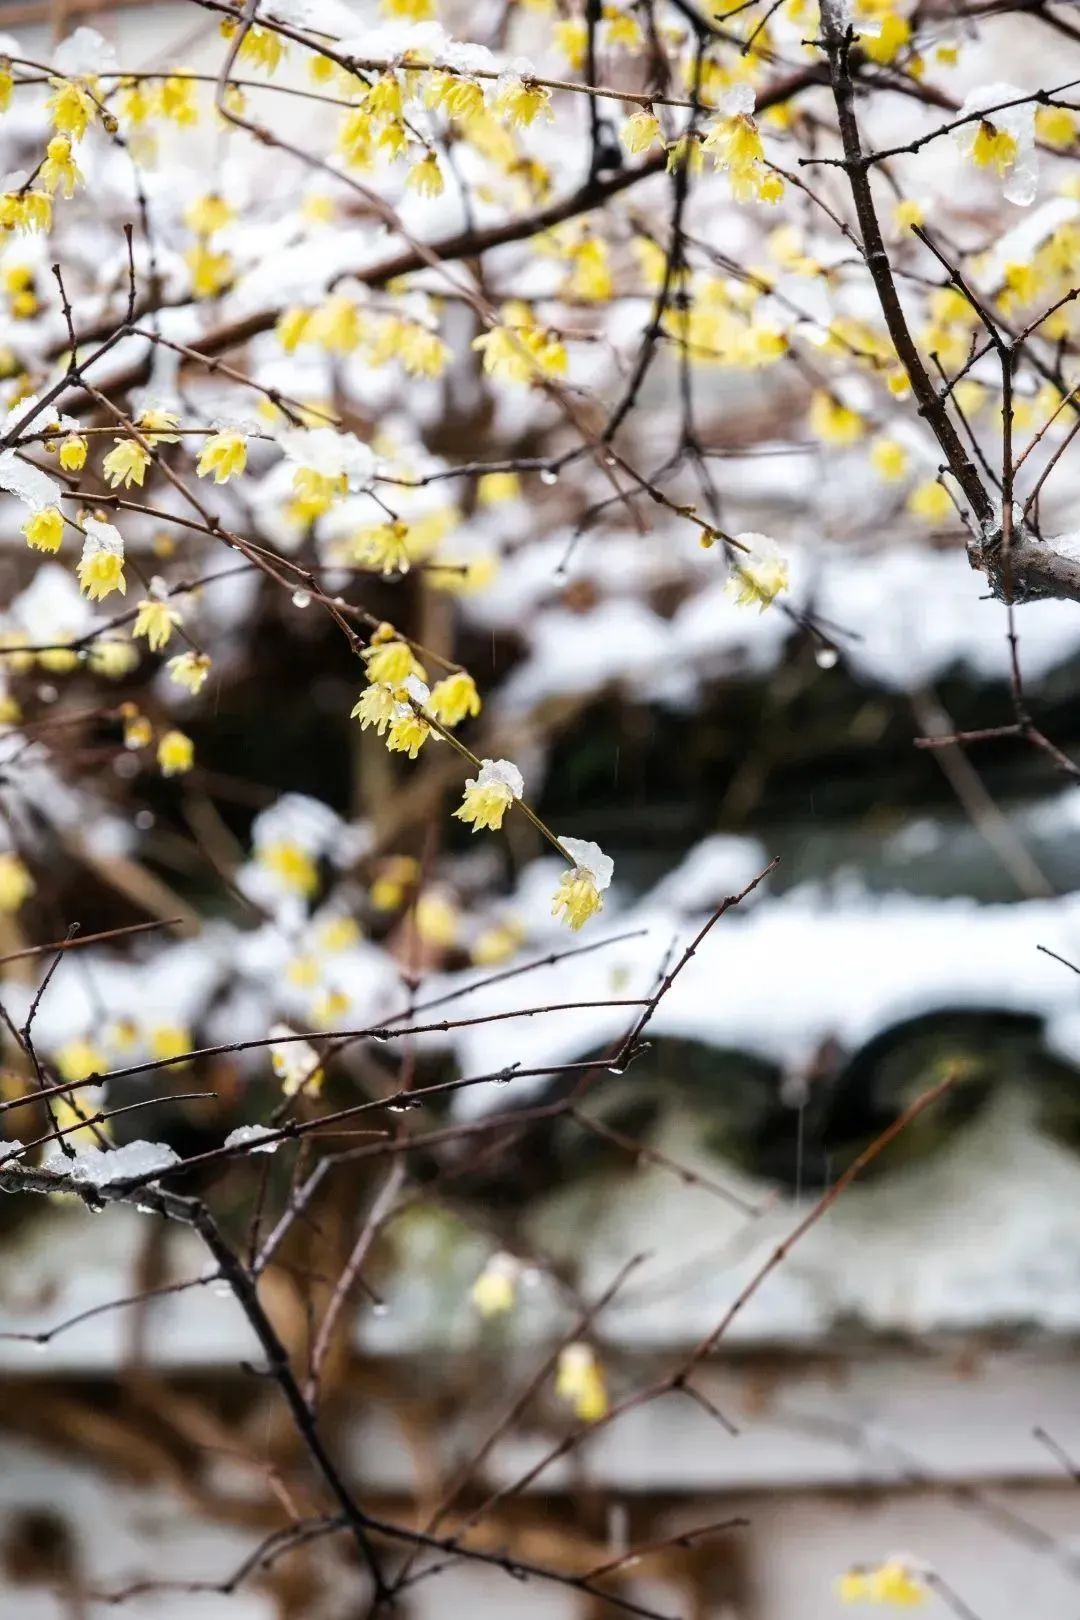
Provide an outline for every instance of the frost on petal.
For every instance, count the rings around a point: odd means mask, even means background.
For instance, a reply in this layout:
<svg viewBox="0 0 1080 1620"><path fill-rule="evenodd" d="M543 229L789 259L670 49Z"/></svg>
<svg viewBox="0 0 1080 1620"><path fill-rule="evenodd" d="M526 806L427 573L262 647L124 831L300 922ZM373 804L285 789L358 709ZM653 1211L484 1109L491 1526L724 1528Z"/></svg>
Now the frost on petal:
<svg viewBox="0 0 1080 1620"><path fill-rule="evenodd" d="M345 476L353 489L363 488L370 480L375 468L375 459L369 447L350 433L341 433L331 427L313 429L297 428L286 429L279 434L278 441L286 457L300 466L309 467L326 477Z"/></svg>
<svg viewBox="0 0 1080 1620"><path fill-rule="evenodd" d="M1015 205L1025 207L1030 206L1036 196L1038 180L1038 166L1033 148L1025 154L1022 149L1015 164L1003 180L1002 193L1005 199Z"/></svg>
<svg viewBox="0 0 1080 1620"><path fill-rule="evenodd" d="M88 517L83 520L83 526L86 532L87 545L90 549L106 551L124 556L124 544L122 536L115 526L103 520Z"/></svg>
<svg viewBox="0 0 1080 1620"><path fill-rule="evenodd" d="M336 850L343 828L342 820L331 807L307 795L296 793L285 793L271 806L257 814L252 824L252 843L256 849L278 843L293 843L313 856L320 857Z"/></svg>
<svg viewBox="0 0 1080 1620"><path fill-rule="evenodd" d="M1006 120L1012 114L1026 110L1023 106L1007 107L1003 105L1012 102L1021 102L1028 93L1009 82L998 81L973 88L968 94L960 110L960 118L992 108L1003 109L993 114L993 121L1002 127L1008 127ZM1034 111L1029 102L1027 108L1033 122Z"/></svg>
<svg viewBox="0 0 1080 1620"><path fill-rule="evenodd" d="M477 785L481 787L496 783L508 788L515 799L520 799L524 792L524 782L522 774L516 765L511 761L503 759L497 760L484 759L481 763L481 768L476 779Z"/></svg>
<svg viewBox="0 0 1080 1620"><path fill-rule="evenodd" d="M753 114L756 102L755 92L752 86L744 82L732 86L724 93L721 103L721 112L728 117Z"/></svg>
<svg viewBox="0 0 1080 1620"><path fill-rule="evenodd" d="M403 684L403 689L414 702L422 707L426 705L430 698L430 689L417 675L409 674Z"/></svg>
<svg viewBox="0 0 1080 1620"><path fill-rule="evenodd" d="M588 872L593 879L597 890L602 891L609 887L613 874L614 862L593 842L570 837L559 836L558 841L574 861L577 867Z"/></svg>
<svg viewBox="0 0 1080 1620"><path fill-rule="evenodd" d="M34 511L51 506L59 506L61 498L61 487L48 475L36 467L20 459L13 450L0 452L0 487L16 497Z"/></svg>

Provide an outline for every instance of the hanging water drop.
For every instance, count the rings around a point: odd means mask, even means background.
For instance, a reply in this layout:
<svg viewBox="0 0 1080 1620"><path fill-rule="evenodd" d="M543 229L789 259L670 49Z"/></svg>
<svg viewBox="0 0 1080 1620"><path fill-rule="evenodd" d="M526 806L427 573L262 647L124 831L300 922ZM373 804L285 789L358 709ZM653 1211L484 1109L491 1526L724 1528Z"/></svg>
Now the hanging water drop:
<svg viewBox="0 0 1080 1620"><path fill-rule="evenodd" d="M552 486L557 484L559 475L555 470L548 468L543 468L540 473L540 481L547 486Z"/></svg>
<svg viewBox="0 0 1080 1620"><path fill-rule="evenodd" d="M311 595L308 590L299 589L292 595L292 602L295 607L299 609L307 608L310 604L311 600Z"/></svg>
<svg viewBox="0 0 1080 1620"><path fill-rule="evenodd" d="M822 645L817 648L815 654L815 661L818 667L825 670L831 669L836 666L839 658L839 651L831 645Z"/></svg>

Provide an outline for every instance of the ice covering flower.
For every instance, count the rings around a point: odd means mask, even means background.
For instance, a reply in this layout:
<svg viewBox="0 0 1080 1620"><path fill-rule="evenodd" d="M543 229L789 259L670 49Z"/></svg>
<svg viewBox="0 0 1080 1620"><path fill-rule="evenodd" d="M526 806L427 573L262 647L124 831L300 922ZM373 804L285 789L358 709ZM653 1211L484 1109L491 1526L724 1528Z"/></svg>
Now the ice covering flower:
<svg viewBox="0 0 1080 1620"><path fill-rule="evenodd" d="M1035 140L1035 103L1024 91L1008 83L996 82L970 91L958 115L970 120L956 128L955 136L962 155L976 167L996 173L1002 183L1002 193L1006 200L1020 206L1029 206L1036 196L1038 168ZM985 116L977 119L970 115L985 111Z"/></svg>
<svg viewBox="0 0 1080 1620"><path fill-rule="evenodd" d="M126 584L123 573L124 561L124 543L119 531L112 525L100 519L86 517L82 519L86 537L77 570L80 587L90 600L100 600L115 590L126 594Z"/></svg>
<svg viewBox="0 0 1080 1620"><path fill-rule="evenodd" d="M558 841L575 864L561 879L553 900L552 915L563 919L573 930L578 931L588 919L603 908L602 892L610 886L614 863L595 843L570 837L560 837Z"/></svg>
<svg viewBox="0 0 1080 1620"><path fill-rule="evenodd" d="M511 761L483 759L477 776L466 781L462 804L453 813L456 818L472 825L474 832L483 828L500 829L507 810L523 796L524 784L521 772Z"/></svg>
<svg viewBox="0 0 1080 1620"><path fill-rule="evenodd" d="M270 1055L274 1073L280 1081L284 1095L292 1096L301 1091L316 1095L322 1087L323 1073L317 1051L308 1041L298 1038L295 1031L286 1023L274 1023L269 1032L271 1038Z"/></svg>
<svg viewBox="0 0 1080 1620"><path fill-rule="evenodd" d="M728 587L738 605L757 605L763 612L789 584L788 566L770 538L760 533L746 532L734 537L752 553L749 557L733 562Z"/></svg>

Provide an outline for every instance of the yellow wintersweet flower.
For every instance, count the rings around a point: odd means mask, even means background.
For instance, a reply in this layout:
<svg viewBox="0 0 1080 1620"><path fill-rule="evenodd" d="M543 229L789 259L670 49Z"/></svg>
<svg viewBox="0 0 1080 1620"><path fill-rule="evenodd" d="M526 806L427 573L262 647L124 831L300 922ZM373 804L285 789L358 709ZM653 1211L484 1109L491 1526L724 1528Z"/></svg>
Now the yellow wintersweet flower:
<svg viewBox="0 0 1080 1620"><path fill-rule="evenodd" d="M404 153L408 145L408 132L403 121L391 120L386 123L379 133L375 143L375 152L384 154L388 159L393 160Z"/></svg>
<svg viewBox="0 0 1080 1620"><path fill-rule="evenodd" d="M331 353L348 354L356 348L362 337L360 311L353 300L343 295L335 295L309 313L306 325L302 330L302 341L316 343Z"/></svg>
<svg viewBox="0 0 1080 1620"><path fill-rule="evenodd" d="M415 190L419 196L438 197L444 189L444 181L435 152L428 152L425 157L413 165L407 173L405 183L407 189Z"/></svg>
<svg viewBox="0 0 1080 1620"><path fill-rule="evenodd" d="M401 323L403 328L399 350L399 357L404 370L411 375L435 377L442 374L450 357L451 350L436 333L415 322Z"/></svg>
<svg viewBox="0 0 1080 1620"><path fill-rule="evenodd" d="M380 0L380 10L383 15L392 18L401 18L412 21L423 21L433 18L436 14L436 7L433 0Z"/></svg>
<svg viewBox="0 0 1080 1620"><path fill-rule="evenodd" d="M148 406L142 410L136 419L135 424L148 444L171 443L179 442L177 433L171 431L179 426L179 418L172 412L157 406Z"/></svg>
<svg viewBox="0 0 1080 1620"><path fill-rule="evenodd" d="M587 48L588 32L586 24L581 18L571 18L558 20L552 31L554 44L573 69L580 70L584 65Z"/></svg>
<svg viewBox="0 0 1080 1620"><path fill-rule="evenodd" d="M112 488L129 487L132 483L142 486L151 457L146 447L135 439L116 439L112 450L104 457L102 464L103 475Z"/></svg>
<svg viewBox="0 0 1080 1620"><path fill-rule="evenodd" d="M315 936L318 946L324 950L332 952L346 951L356 945L362 938L360 926L351 915L338 915L326 919L318 926Z"/></svg>
<svg viewBox="0 0 1080 1620"><path fill-rule="evenodd" d="M88 651L88 665L92 672L112 680L122 679L137 667L139 659L137 651L128 640L110 637L96 639Z"/></svg>
<svg viewBox="0 0 1080 1620"><path fill-rule="evenodd" d="M422 943L440 949L447 949L456 942L459 930L459 911L445 890L435 888L426 891L417 898L413 913L413 921L418 936Z"/></svg>
<svg viewBox="0 0 1080 1620"><path fill-rule="evenodd" d="M56 135L47 143L47 155L40 168L40 180L46 191L53 195L58 192L69 200L78 186L84 183L84 177L73 159L70 139L63 135Z"/></svg>
<svg viewBox="0 0 1080 1620"><path fill-rule="evenodd" d="M965 379L955 385L953 397L959 410L969 420L986 405L987 391L984 385L969 379Z"/></svg>
<svg viewBox="0 0 1080 1620"><path fill-rule="evenodd" d="M904 199L894 205L892 212L892 220L895 227L902 231L909 231L914 225L923 225L925 217L924 210L920 204L910 199Z"/></svg>
<svg viewBox="0 0 1080 1620"><path fill-rule="evenodd" d="M366 688L351 711L349 716L360 720L362 731L373 725L378 736L383 737L396 713L397 705L393 687L378 682Z"/></svg>
<svg viewBox="0 0 1080 1620"><path fill-rule="evenodd" d="M56 1054L55 1060L57 1069L62 1079L69 1082L83 1080L107 1070L108 1062L104 1053L84 1037L67 1042ZM66 1101L72 1118L78 1117L67 1098L56 1098L54 1105Z"/></svg>
<svg viewBox="0 0 1080 1620"><path fill-rule="evenodd" d="M390 722L386 738L386 745L389 750L407 753L409 758L415 760L421 748L431 734L431 726L407 704L397 701L395 714Z"/></svg>
<svg viewBox="0 0 1080 1620"><path fill-rule="evenodd" d="M219 431L205 441L196 467L197 477L206 477L212 474L216 484L224 484L245 470L247 459L247 443L244 434L234 431Z"/></svg>
<svg viewBox="0 0 1080 1620"><path fill-rule="evenodd" d="M209 192L191 202L184 211L184 221L194 233L200 236L208 236L221 229L233 221L236 217L235 210L218 192Z"/></svg>
<svg viewBox="0 0 1080 1620"><path fill-rule="evenodd" d="M35 885L29 871L18 855L11 851L2 851L0 855L0 913L10 914L16 912L35 891Z"/></svg>
<svg viewBox="0 0 1080 1620"><path fill-rule="evenodd" d="M76 140L80 140L97 113L95 101L85 86L77 81L60 78L52 78L53 93L46 102L46 109L57 131Z"/></svg>
<svg viewBox="0 0 1080 1620"><path fill-rule="evenodd" d="M755 533L744 533L736 537L742 544L757 551L757 556L732 563L727 588L738 606L757 605L762 613L789 584L789 572L787 563L779 554L767 536Z"/></svg>
<svg viewBox="0 0 1080 1620"><path fill-rule="evenodd" d="M663 130L651 108L642 107L627 119L620 130L620 138L629 153L636 156L647 150L654 145L663 143Z"/></svg>
<svg viewBox="0 0 1080 1620"><path fill-rule="evenodd" d="M563 919L573 931L579 930L589 918L603 909L602 891L609 887L614 864L595 843L563 836L558 842L575 864L563 875L553 899L552 915Z"/></svg>
<svg viewBox="0 0 1080 1620"><path fill-rule="evenodd" d="M171 680L195 695L201 690L209 675L211 667L211 660L209 656L191 649L168 660L166 667Z"/></svg>
<svg viewBox="0 0 1080 1620"><path fill-rule="evenodd" d="M527 305L517 302L503 306L501 324L473 340L472 347L482 354L484 373L511 381L530 383L540 376L562 376L567 369L567 356L565 346L553 333L537 326Z"/></svg>
<svg viewBox="0 0 1080 1620"><path fill-rule="evenodd" d="M480 506L490 506L514 499L520 494L520 478L516 472L494 472L482 475L477 481L476 490L477 501Z"/></svg>
<svg viewBox="0 0 1080 1620"><path fill-rule="evenodd" d="M154 104L152 94L145 84L133 79L122 80L118 104L121 121L130 125L137 130L146 123L152 114Z"/></svg>
<svg viewBox="0 0 1080 1620"><path fill-rule="evenodd" d="M372 904L379 910L393 910L401 906L409 889L416 883L419 875L419 864L414 857L402 856L391 856L384 861L372 883L369 893Z"/></svg>
<svg viewBox="0 0 1080 1620"><path fill-rule="evenodd" d="M520 927L511 923L507 923L486 929L475 940L470 951L470 959L474 966L497 966L511 958L521 945L524 935Z"/></svg>
<svg viewBox="0 0 1080 1620"><path fill-rule="evenodd" d="M809 427L814 434L825 442L838 447L850 446L858 441L866 431L866 424L863 418L824 390L820 390L814 394L811 400L808 416Z"/></svg>
<svg viewBox="0 0 1080 1620"><path fill-rule="evenodd" d="M313 312L301 306L290 306L284 310L278 320L276 334L285 352L292 354L302 341L307 341L307 331Z"/></svg>
<svg viewBox="0 0 1080 1620"><path fill-rule="evenodd" d="M29 190L24 192L9 192L0 194L0 229L25 234L48 231L52 221L52 199L46 191Z"/></svg>
<svg viewBox="0 0 1080 1620"><path fill-rule="evenodd" d="M196 85L192 80L175 75L165 77L156 88L152 103L153 111L158 115L174 123L179 127L189 127L197 123Z"/></svg>
<svg viewBox="0 0 1080 1620"><path fill-rule="evenodd" d="M571 1406L578 1418L585 1422L597 1422L608 1412L608 1400L603 1373L592 1347L580 1341L565 1346L560 1353L556 1373L556 1395Z"/></svg>
<svg viewBox="0 0 1080 1620"><path fill-rule="evenodd" d="M148 1044L151 1056L155 1060L177 1059L187 1056L192 1050L191 1032L182 1025L168 1023L152 1026L149 1033Z"/></svg>
<svg viewBox="0 0 1080 1620"><path fill-rule="evenodd" d="M753 116L754 93L747 85L739 85L729 92L727 100L732 112L717 119L703 137L702 149L711 153L717 168L727 172L735 200L746 201L765 192L764 201L775 201L780 193L770 177L766 164L762 140Z"/></svg>
<svg viewBox="0 0 1080 1620"><path fill-rule="evenodd" d="M151 651L160 652L167 644L171 637L173 629L182 623L181 615L164 601L156 599L145 599L139 603L132 631L133 638L145 637Z"/></svg>
<svg viewBox="0 0 1080 1620"><path fill-rule="evenodd" d="M126 594L126 583L124 577L124 550L122 538L114 527L101 519L84 517L85 540L77 571L80 587L90 600L100 600L115 590Z"/></svg>
<svg viewBox="0 0 1080 1620"><path fill-rule="evenodd" d="M2 67L0 71L0 112L6 111L11 103L14 85L14 78L9 67Z"/></svg>
<svg viewBox="0 0 1080 1620"><path fill-rule="evenodd" d="M510 1312L516 1301L520 1264L514 1256L504 1252L498 1252L492 1256L474 1282L470 1294L472 1303L480 1315L486 1318Z"/></svg>
<svg viewBox="0 0 1080 1620"><path fill-rule="evenodd" d="M21 528L30 548L54 554L60 546L63 537L64 519L60 509L54 506L49 506L32 513L22 523Z"/></svg>
<svg viewBox="0 0 1080 1620"><path fill-rule="evenodd" d="M875 470L881 478L889 482L894 482L903 477L908 465L908 455L904 447L897 441L884 436L874 441L870 451L871 462Z"/></svg>
<svg viewBox="0 0 1080 1620"><path fill-rule="evenodd" d="M888 1604L903 1608L919 1607L926 1603L928 1596L927 1588L918 1575L900 1559L892 1558L875 1570L868 1572L868 1596L872 1602Z"/></svg>
<svg viewBox="0 0 1080 1620"><path fill-rule="evenodd" d="M462 804L453 812L454 817L472 826L474 832L484 828L500 830L507 810L522 797L524 785L520 770L511 762L504 759L495 761L484 759L477 777L466 780Z"/></svg>
<svg viewBox="0 0 1080 1620"><path fill-rule="evenodd" d="M193 293L198 298L212 297L223 291L231 284L234 274L234 265L231 255L226 252L212 250L201 241L185 252L184 257L190 273Z"/></svg>
<svg viewBox="0 0 1080 1620"><path fill-rule="evenodd" d="M455 727L468 716L474 717L481 712L481 700L472 677L467 671L459 670L444 677L432 688L427 706L431 713L446 726Z"/></svg>
<svg viewBox="0 0 1080 1620"><path fill-rule="evenodd" d="M61 441L59 447L59 464L66 471L76 472L82 469L87 459L88 443L85 437L76 433L69 433Z"/></svg>
<svg viewBox="0 0 1080 1620"><path fill-rule="evenodd" d="M603 6L602 17L604 22L603 35L603 42L607 47L635 50L642 45L642 34L640 26L635 18L627 12L623 12L612 6Z"/></svg>
<svg viewBox="0 0 1080 1620"><path fill-rule="evenodd" d="M400 119L404 110L404 104L401 83L396 74L391 71L381 75L365 97L364 106L375 119Z"/></svg>
<svg viewBox="0 0 1080 1620"><path fill-rule="evenodd" d="M284 1096L293 1096L300 1092L317 1095L322 1087L324 1076L317 1051L308 1041L297 1038L295 1031L288 1024L276 1023L268 1031L273 1043L269 1047L272 1068L281 1085Z"/></svg>
<svg viewBox="0 0 1080 1620"><path fill-rule="evenodd" d="M851 1569L839 1577L836 1583L837 1596L843 1604L869 1600L871 1595L869 1579L865 1571L860 1569Z"/></svg>
<svg viewBox="0 0 1080 1620"><path fill-rule="evenodd" d="M687 131L667 146L666 172L670 174L677 172L684 167L692 174L700 173L704 163L704 147L702 137L695 131Z"/></svg>
<svg viewBox="0 0 1080 1620"><path fill-rule="evenodd" d="M356 561L380 570L384 576L408 572L412 559L409 546L409 525L400 520L393 520L359 532L352 538L351 549Z"/></svg>
<svg viewBox="0 0 1080 1620"><path fill-rule="evenodd" d="M159 739L157 751L157 760L163 776L169 777L190 771L194 762L194 747L190 738L178 730L173 729L166 732Z"/></svg>
<svg viewBox="0 0 1080 1620"><path fill-rule="evenodd" d="M294 957L286 964L285 975L289 983L300 989L311 989L318 983L321 971L318 959L312 953L304 953Z"/></svg>
<svg viewBox="0 0 1080 1620"><path fill-rule="evenodd" d="M258 851L258 861L277 877L284 886L308 899L317 892L319 885L318 869L310 854L295 841L282 839L265 844Z"/></svg>
<svg viewBox="0 0 1080 1620"><path fill-rule="evenodd" d="M355 167L366 167L370 161L374 132L371 115L366 106L359 106L347 113L339 129L336 143L338 152L349 165Z"/></svg>
<svg viewBox="0 0 1080 1620"><path fill-rule="evenodd" d="M1049 144L1057 146L1071 146L1076 138L1077 130L1077 122L1075 114L1065 107L1039 107L1035 114L1035 127L1038 137Z"/></svg>
<svg viewBox="0 0 1080 1620"><path fill-rule="evenodd" d="M511 127L528 127L541 115L550 120L553 115L551 107L551 93L548 88L521 78L512 78L499 89L494 104L496 112L501 113Z"/></svg>
<svg viewBox="0 0 1080 1620"><path fill-rule="evenodd" d="M613 279L610 271L607 244L601 238L588 236L569 250L568 256L572 267L565 291L572 297L588 301L603 301L609 298L613 290Z"/></svg>
<svg viewBox="0 0 1080 1620"><path fill-rule="evenodd" d="M429 77L424 99L426 105L433 108L440 108L460 124L466 124L483 112L485 104L483 88L475 81L458 75L437 71Z"/></svg>
<svg viewBox="0 0 1080 1620"><path fill-rule="evenodd" d="M878 34L859 33L859 45L863 52L875 62L885 64L892 62L911 39L912 29L909 20L891 11L887 11L882 17Z"/></svg>
<svg viewBox="0 0 1080 1620"><path fill-rule="evenodd" d="M241 42L238 52L239 59L272 75L286 53L286 44L276 29L254 25L248 28ZM226 38L232 37L239 25L238 19L229 17L223 19L220 25L220 32Z"/></svg>
<svg viewBox="0 0 1080 1620"><path fill-rule="evenodd" d="M908 497L906 507L909 513L929 523L939 524L948 520L955 515L955 509L947 490L939 480L926 480L914 488Z"/></svg>
<svg viewBox="0 0 1080 1620"><path fill-rule="evenodd" d="M294 471L292 485L296 497L311 518L317 517L328 511L335 499L347 491L347 477L343 474L326 474L313 467L301 466Z"/></svg>
<svg viewBox="0 0 1080 1620"><path fill-rule="evenodd" d="M993 168L1002 178L1014 167L1018 153L1018 140L1006 129L996 126L987 119L981 119L970 149L971 158L978 167Z"/></svg>
<svg viewBox="0 0 1080 1620"><path fill-rule="evenodd" d="M422 680L425 676L425 671L406 642L397 638L392 626L382 625L372 636L371 644L363 653L368 679L374 683L382 683L395 687L401 686L412 674Z"/></svg>

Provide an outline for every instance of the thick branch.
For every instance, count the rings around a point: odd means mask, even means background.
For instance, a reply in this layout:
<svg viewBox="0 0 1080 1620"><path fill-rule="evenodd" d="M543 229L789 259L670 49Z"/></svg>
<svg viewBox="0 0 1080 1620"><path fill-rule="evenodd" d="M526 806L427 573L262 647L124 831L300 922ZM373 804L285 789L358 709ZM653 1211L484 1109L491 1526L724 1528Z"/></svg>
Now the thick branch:
<svg viewBox="0 0 1080 1620"><path fill-rule="evenodd" d="M843 0L821 0L821 22L845 163L863 243L863 251L890 338L909 379L921 414L933 431L948 464L980 525L989 526L994 520L993 504L919 355L900 302L878 220L854 108L854 89L848 58L849 42Z"/></svg>

